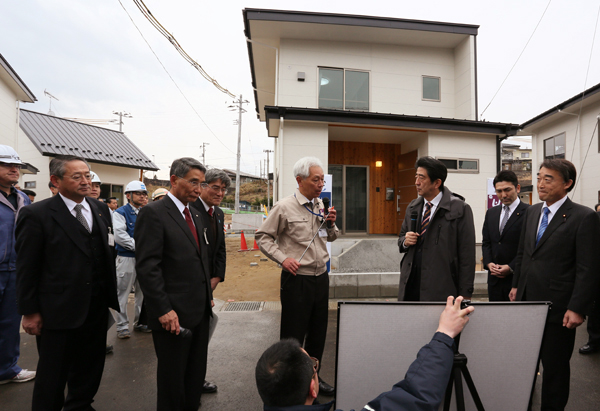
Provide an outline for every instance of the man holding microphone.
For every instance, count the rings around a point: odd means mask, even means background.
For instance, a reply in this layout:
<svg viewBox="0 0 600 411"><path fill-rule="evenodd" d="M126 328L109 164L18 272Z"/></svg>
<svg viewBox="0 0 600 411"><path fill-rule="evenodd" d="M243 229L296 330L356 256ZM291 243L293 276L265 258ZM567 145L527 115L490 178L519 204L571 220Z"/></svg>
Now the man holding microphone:
<svg viewBox="0 0 600 411"><path fill-rule="evenodd" d="M321 161L314 157L304 157L295 163L293 170L298 186L294 194L279 201L274 207L256 234L256 240L262 252L282 267L280 299L282 307L280 339L293 338L298 340L310 356L317 358L321 364L326 338L328 318L329 279L326 264L330 258L325 243L334 241L339 236L339 229L335 226L336 212L332 207L325 211L322 201L318 198L324 186L324 173ZM320 393L333 396L335 389L319 378Z"/></svg>

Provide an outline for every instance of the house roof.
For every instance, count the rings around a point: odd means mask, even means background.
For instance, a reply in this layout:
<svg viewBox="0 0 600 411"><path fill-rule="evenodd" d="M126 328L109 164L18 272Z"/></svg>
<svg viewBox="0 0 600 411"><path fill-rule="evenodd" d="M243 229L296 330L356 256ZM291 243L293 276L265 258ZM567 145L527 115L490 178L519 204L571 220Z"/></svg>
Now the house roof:
<svg viewBox="0 0 600 411"><path fill-rule="evenodd" d="M76 155L82 157L90 162L117 166L155 171L159 169L124 133L36 112L25 110L20 110L20 127L42 155L50 156L65 155Z"/></svg>
<svg viewBox="0 0 600 411"><path fill-rule="evenodd" d="M316 41L333 41L443 48L454 48L468 37L477 35L479 26L475 25L358 15L245 8L243 12L244 22L254 94L256 110L261 120L265 121L263 107L270 104L275 105L276 52L279 48L281 39L296 39Z"/></svg>
<svg viewBox="0 0 600 411"><path fill-rule="evenodd" d="M431 117L351 111L341 110L266 106L265 111L267 119L266 126L270 137L275 137L279 127L279 120L281 116L287 121L303 121L335 123L341 124L356 125L379 126L402 129L407 132L421 132L426 129L480 133L504 136L512 136L516 134L519 128L519 124L498 123L483 121L467 120Z"/></svg>
<svg viewBox="0 0 600 411"><path fill-rule="evenodd" d="M260 179L260 177L247 173L240 171L240 177L244 177L256 179ZM236 170L228 169L221 169L229 175L233 175L235 179L236 174Z"/></svg>
<svg viewBox="0 0 600 411"><path fill-rule="evenodd" d="M0 79L4 81L17 95L18 100L20 101L32 103L38 100L35 96L6 60L0 53Z"/></svg>
<svg viewBox="0 0 600 411"><path fill-rule="evenodd" d="M542 126L552 121L556 120L555 115L556 115L563 111L570 114L578 114L579 106L574 107L578 103L583 102L583 104L600 101L600 83L599 83L570 98L542 113L520 125L521 130L520 134L526 135L531 130L533 126L537 127ZM572 110L567 111L570 107Z"/></svg>

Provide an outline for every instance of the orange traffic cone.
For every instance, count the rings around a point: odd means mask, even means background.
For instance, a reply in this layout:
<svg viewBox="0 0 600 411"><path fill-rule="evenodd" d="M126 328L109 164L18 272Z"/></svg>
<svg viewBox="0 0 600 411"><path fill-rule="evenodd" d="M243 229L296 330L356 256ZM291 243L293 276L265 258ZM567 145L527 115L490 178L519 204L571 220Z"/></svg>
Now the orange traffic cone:
<svg viewBox="0 0 600 411"><path fill-rule="evenodd" d="M259 248L256 241L256 238L254 238L254 241L253 248L250 250L254 251L259 250ZM256 230L255 234L256 236L256 232L259 230Z"/></svg>
<svg viewBox="0 0 600 411"><path fill-rule="evenodd" d="M246 241L243 230L241 233L241 249L238 250L238 252L246 251L250 251L247 246Z"/></svg>

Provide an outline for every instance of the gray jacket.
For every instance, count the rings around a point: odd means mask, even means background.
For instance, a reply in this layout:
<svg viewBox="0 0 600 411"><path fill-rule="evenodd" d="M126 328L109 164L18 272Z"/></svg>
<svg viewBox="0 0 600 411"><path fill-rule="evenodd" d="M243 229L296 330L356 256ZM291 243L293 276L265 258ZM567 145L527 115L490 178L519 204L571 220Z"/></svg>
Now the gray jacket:
<svg viewBox="0 0 600 411"><path fill-rule="evenodd" d="M448 188L444 188L442 198L432 218L427 231L423 238L423 253L421 268L420 301L445 301L449 295L457 296L461 295L469 299L473 292L475 269L475 231L472 211L469 205L465 203L464 198L452 193ZM416 210L418 215L417 227L420 226L424 200L421 196L409 203L402 226L398 244L401 253L405 253L401 263L401 271L399 293L399 301L404 300L405 288L409 278L416 249L416 246L405 248L403 244L406 232L410 231L412 210Z"/></svg>

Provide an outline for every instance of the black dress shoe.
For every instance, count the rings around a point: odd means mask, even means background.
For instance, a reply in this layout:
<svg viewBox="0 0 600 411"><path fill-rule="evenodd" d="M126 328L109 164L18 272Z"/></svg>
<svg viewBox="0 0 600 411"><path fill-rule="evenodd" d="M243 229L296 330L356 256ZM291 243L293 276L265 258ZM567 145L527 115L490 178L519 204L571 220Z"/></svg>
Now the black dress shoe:
<svg viewBox="0 0 600 411"><path fill-rule="evenodd" d="M110 345L106 344L106 354L109 354L113 352L113 345Z"/></svg>
<svg viewBox="0 0 600 411"><path fill-rule="evenodd" d="M582 354L591 354L597 352L599 349L599 347L595 345L590 345L592 344L587 343L579 349L579 353Z"/></svg>
<svg viewBox="0 0 600 411"><path fill-rule="evenodd" d="M217 386L213 383L209 382L205 380L202 389L202 393L205 394L209 393L213 393L217 392Z"/></svg>
<svg viewBox="0 0 600 411"><path fill-rule="evenodd" d="M333 396L335 392L335 388L325 382L319 377L319 393L325 396Z"/></svg>

